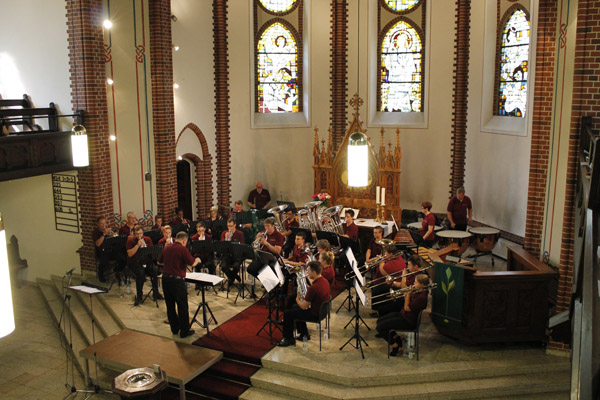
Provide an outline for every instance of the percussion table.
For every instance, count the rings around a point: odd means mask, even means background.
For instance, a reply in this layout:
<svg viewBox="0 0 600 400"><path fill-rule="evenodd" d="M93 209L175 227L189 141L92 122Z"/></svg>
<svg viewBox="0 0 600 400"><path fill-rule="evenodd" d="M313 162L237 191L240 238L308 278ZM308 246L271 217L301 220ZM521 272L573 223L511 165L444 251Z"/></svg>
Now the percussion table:
<svg viewBox="0 0 600 400"><path fill-rule="evenodd" d="M494 267L494 255L492 251L499 239L500 235L500 230L494 228L488 227L472 227L468 230L474 237L474 247L477 252L476 254L470 256L476 261L477 257L484 255L491 255L492 265Z"/></svg>
<svg viewBox="0 0 600 400"><path fill-rule="evenodd" d="M467 249L470 244L472 234L468 232L457 230L443 230L436 233L441 248L446 247L453 243L455 243L459 246L458 250L454 251L452 255L457 256L462 255Z"/></svg>

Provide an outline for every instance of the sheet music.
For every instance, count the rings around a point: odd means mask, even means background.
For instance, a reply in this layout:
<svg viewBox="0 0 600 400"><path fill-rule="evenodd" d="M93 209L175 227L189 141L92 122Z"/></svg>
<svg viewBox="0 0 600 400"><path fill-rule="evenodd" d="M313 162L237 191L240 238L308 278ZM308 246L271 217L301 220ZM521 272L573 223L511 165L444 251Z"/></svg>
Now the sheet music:
<svg viewBox="0 0 600 400"><path fill-rule="evenodd" d="M395 219L392 213L391 217L392 215L392 220L396 229L396 231L399 231L399 229Z"/></svg>
<svg viewBox="0 0 600 400"><path fill-rule="evenodd" d="M269 265L265 265L259 272L258 277L259 280L268 292L269 292L273 289L279 284L279 280L277 276L273 271Z"/></svg>
<svg viewBox="0 0 600 400"><path fill-rule="evenodd" d="M275 271L281 285L283 285L285 281L285 277L284 277L281 265L277 262L275 264Z"/></svg>
<svg viewBox="0 0 600 400"><path fill-rule="evenodd" d="M362 286L364 286L365 282L363 276L358 269L358 264L355 258L351 248L347 248L346 251L346 255L349 262L353 270L361 285Z"/></svg>
<svg viewBox="0 0 600 400"><path fill-rule="evenodd" d="M354 285L357 295L358 295L362 305L365 306L369 305L368 304L366 297L359 284L357 279L354 279Z"/></svg>
<svg viewBox="0 0 600 400"><path fill-rule="evenodd" d="M80 285L76 286L70 286L67 288L78 291L83 293L90 294L106 293L106 291L100 290L96 288L91 287L87 286Z"/></svg>
<svg viewBox="0 0 600 400"><path fill-rule="evenodd" d="M214 286L224 280L224 278L219 276L201 272L186 272L186 280L195 281L205 283L209 283Z"/></svg>

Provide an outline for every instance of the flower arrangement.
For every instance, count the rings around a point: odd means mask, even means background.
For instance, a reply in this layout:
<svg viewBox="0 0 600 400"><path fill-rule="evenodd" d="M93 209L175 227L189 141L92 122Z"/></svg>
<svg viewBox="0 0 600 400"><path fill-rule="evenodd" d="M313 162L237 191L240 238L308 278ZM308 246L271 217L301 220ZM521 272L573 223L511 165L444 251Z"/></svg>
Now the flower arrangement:
<svg viewBox="0 0 600 400"><path fill-rule="evenodd" d="M324 192L322 193L315 193L312 197L313 200L322 202L320 206L323 207L327 207L332 197L329 193Z"/></svg>

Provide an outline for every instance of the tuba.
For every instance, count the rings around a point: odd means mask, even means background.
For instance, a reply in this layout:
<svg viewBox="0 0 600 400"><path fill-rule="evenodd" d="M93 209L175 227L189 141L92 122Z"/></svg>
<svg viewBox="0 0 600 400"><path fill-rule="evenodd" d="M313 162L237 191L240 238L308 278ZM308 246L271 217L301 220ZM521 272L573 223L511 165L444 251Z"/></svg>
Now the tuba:
<svg viewBox="0 0 600 400"><path fill-rule="evenodd" d="M312 201L305 204L304 206L307 211L308 218L312 226L314 226L314 229L311 228L311 231L323 230L323 227L321 226L319 212L319 205L323 202L319 201Z"/></svg>
<svg viewBox="0 0 600 400"><path fill-rule="evenodd" d="M297 291L299 295L301 301L303 301L304 300L308 289L306 281L307 276L305 268L301 268L300 270L296 272L297 286Z"/></svg>
<svg viewBox="0 0 600 400"><path fill-rule="evenodd" d="M325 209L322 214L322 222L323 230L326 231L335 233L339 235L343 235L344 233L342 225L343 223L340 216L340 212L343 208L343 205L338 205Z"/></svg>
<svg viewBox="0 0 600 400"><path fill-rule="evenodd" d="M267 213L271 214L274 216L275 222L275 227L278 232L282 233L286 231L285 227L283 223L284 219L282 219L282 212L286 209L288 205L286 204L282 204L284 205L279 205L268 210Z"/></svg>

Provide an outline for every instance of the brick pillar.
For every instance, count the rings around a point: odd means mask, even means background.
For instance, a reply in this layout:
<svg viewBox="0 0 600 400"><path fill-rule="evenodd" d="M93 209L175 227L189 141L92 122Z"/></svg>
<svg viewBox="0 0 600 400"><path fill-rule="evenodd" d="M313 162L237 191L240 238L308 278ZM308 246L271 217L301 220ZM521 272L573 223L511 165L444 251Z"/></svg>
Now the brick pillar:
<svg viewBox="0 0 600 400"><path fill-rule="evenodd" d="M154 178L157 195L157 214L168 220L177 206L177 184L175 130L173 83L172 48L171 29L171 15L170 0L153 0L149 2L150 44L151 75L152 87L152 105L154 140L155 164Z"/></svg>
<svg viewBox="0 0 600 400"><path fill-rule="evenodd" d="M453 117L451 143L451 162L450 195L453 195L456 189L464 185L466 142L467 114L469 59L470 25L471 0L456 0L456 29L454 71L453 109Z"/></svg>
<svg viewBox="0 0 600 400"><path fill-rule="evenodd" d="M348 101L347 97L348 39L348 5L347 0L331 0L331 54L330 59L331 63L330 76L331 81L330 92L330 121L333 138L333 143L334 151L338 149L344 137L347 123L347 111Z"/></svg>
<svg viewBox="0 0 600 400"><path fill-rule="evenodd" d="M228 41L227 0L213 0L213 46L214 68L215 96L216 155L217 169L217 198L218 204L231 204L231 185L230 170L231 166L230 149L229 101L228 46Z"/></svg>
<svg viewBox="0 0 600 400"><path fill-rule="evenodd" d="M546 195L546 189L549 164L549 153L552 124L552 104L553 100L556 40L557 6L554 0L541 0L539 6L535 67L535 76L532 113L532 127L527 208L524 248L535 256L540 256Z"/></svg>
<svg viewBox="0 0 600 400"><path fill-rule="evenodd" d="M78 169L78 183L79 209L81 225L82 246L79 250L81 268L87 270L95 270L94 244L91 239L91 234L96 225L96 217L107 216L110 223L113 212L112 183L110 158L108 113L105 84L106 76L104 62L104 47L102 27L103 15L103 0L85 0L75 1L67 0L66 5L70 79L72 102L72 110L81 109L85 112L84 124L87 130L90 161L89 167Z"/></svg>

